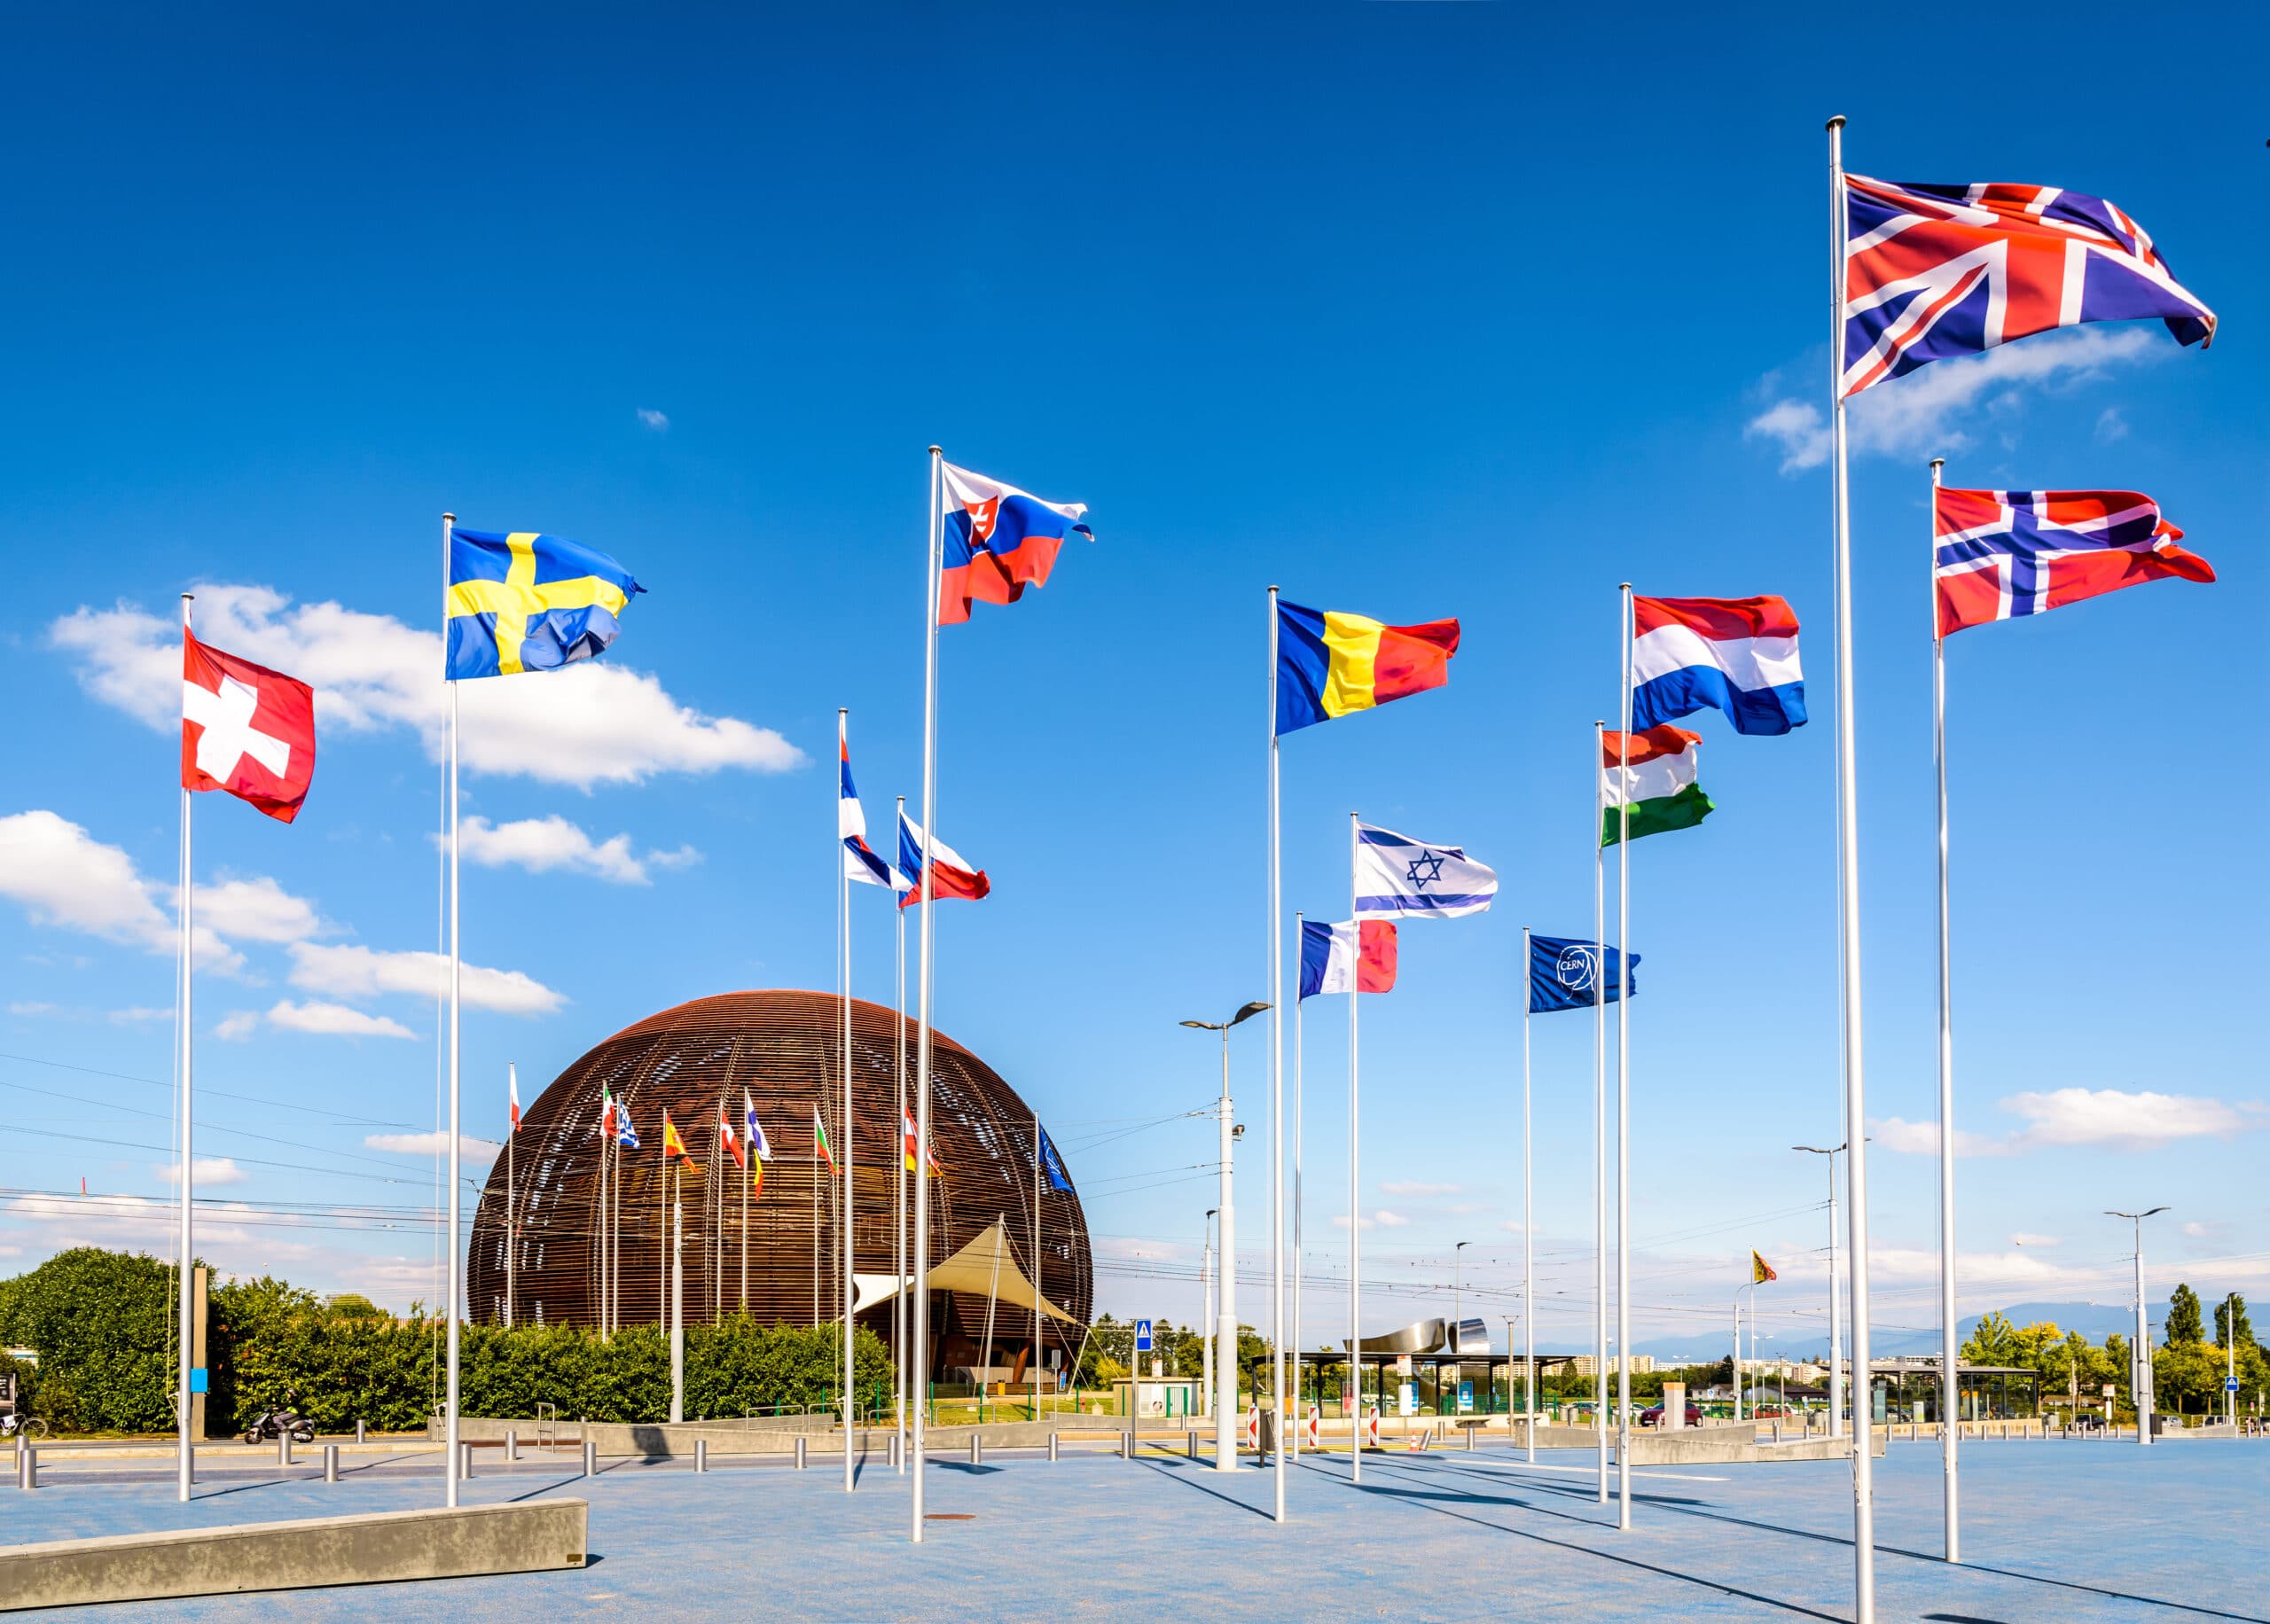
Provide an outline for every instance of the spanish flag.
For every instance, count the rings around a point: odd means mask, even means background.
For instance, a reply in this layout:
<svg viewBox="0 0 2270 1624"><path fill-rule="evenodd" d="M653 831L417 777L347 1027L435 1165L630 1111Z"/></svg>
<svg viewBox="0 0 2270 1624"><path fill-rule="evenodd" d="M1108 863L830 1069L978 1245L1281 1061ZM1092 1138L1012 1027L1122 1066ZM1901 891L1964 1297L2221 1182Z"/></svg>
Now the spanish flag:
<svg viewBox="0 0 2270 1624"><path fill-rule="evenodd" d="M1276 734L1283 734L1445 684L1448 662L1460 646L1460 624L1455 619L1395 628L1361 615L1310 609L1279 600Z"/></svg>
<svg viewBox="0 0 2270 1624"><path fill-rule="evenodd" d="M1752 1269L1753 1284L1763 1284L1779 1279L1777 1271L1753 1248L1752 1256Z"/></svg>
<svg viewBox="0 0 2270 1624"><path fill-rule="evenodd" d="M685 1159L688 1154L685 1144L665 1108L663 1118L663 1136L662 1150L666 1162L672 1155Z"/></svg>

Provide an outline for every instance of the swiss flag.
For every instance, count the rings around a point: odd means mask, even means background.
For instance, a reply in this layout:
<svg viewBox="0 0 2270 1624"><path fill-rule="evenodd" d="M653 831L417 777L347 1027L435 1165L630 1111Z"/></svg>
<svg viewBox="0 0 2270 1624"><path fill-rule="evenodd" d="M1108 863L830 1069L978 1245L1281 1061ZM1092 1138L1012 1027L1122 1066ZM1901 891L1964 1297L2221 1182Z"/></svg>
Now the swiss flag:
<svg viewBox="0 0 2270 1624"><path fill-rule="evenodd" d="M314 691L309 684L203 644L184 626L182 756L182 785L190 791L223 789L286 824L294 821L309 790L315 761Z"/></svg>

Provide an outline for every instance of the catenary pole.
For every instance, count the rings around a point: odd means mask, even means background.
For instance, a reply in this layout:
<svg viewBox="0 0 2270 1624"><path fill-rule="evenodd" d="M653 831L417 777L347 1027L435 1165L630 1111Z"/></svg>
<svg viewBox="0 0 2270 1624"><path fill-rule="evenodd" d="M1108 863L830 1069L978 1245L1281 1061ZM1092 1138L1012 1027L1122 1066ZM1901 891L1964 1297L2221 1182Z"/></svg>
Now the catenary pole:
<svg viewBox="0 0 2270 1624"><path fill-rule="evenodd" d="M193 1369L193 1302L192 1147L193 1120L192 1111L193 942L192 838L192 792L184 784L180 791L179 826L178 962L180 1105L178 1180L180 1202L179 1235L177 1417L178 1432L177 1500L185 1503L192 1497L195 1441L192 1435ZM184 654L191 632L192 593L180 595Z"/></svg>
<svg viewBox="0 0 2270 1624"><path fill-rule="evenodd" d="M1604 758L1604 721L1596 720L1591 772L1595 787L1595 806L1589 824L1594 860L1594 911L1595 1110L1594 1130L1595 1219L1595 1360L1593 1376L1593 1416L1596 1438L1598 1504L1609 1503L1609 1441L1605 1394L1608 1367L1607 1150L1605 979L1606 959L1601 812L1604 799L1600 790Z"/></svg>
<svg viewBox="0 0 2270 1624"><path fill-rule="evenodd" d="M1939 1296L1941 1330L1940 1396L1945 1559L1952 1564L1960 1562L1959 1469L1959 1426L1947 1421L1959 1414L1958 1340L1956 1323L1956 1245L1953 1147L1949 873L1950 858L1945 737L1945 675L1943 636L1937 629L1936 602L1936 506L1945 459L1932 458L1930 464L1932 500L1927 511L1927 582L1931 587L1933 740L1937 812L1938 995L1937 1043Z"/></svg>
<svg viewBox="0 0 2270 1624"><path fill-rule="evenodd" d="M459 1322L463 1300L460 1215L461 1187L460 1092L461 966L460 953L458 683L449 681L449 993L448 1117L447 1283L445 1370L445 1507L458 1505L461 1464ZM443 514L443 547L446 639L447 587L454 515Z"/></svg>
<svg viewBox="0 0 2270 1624"><path fill-rule="evenodd" d="M1529 986L1531 949L1530 926L1522 927L1521 985L1522 999L1522 1154L1524 1283L1522 1312L1525 1343L1523 1392L1523 1424L1528 1463L1536 1463L1535 1334L1531 1118L1530 1000Z"/></svg>
<svg viewBox="0 0 2270 1624"><path fill-rule="evenodd" d="M1622 694L1617 794L1619 875L1616 1155L1617 1161L1616 1297L1618 1526L1628 1530L1632 1526L1631 1398L1630 1103L1630 819L1629 746L1633 718L1632 672L1634 604L1631 582L1621 582Z"/></svg>
<svg viewBox="0 0 2270 1624"><path fill-rule="evenodd" d="M842 1027L841 1269L842 1341L841 1351L842 1422L844 1429L843 1487L848 1494L856 1488L854 1447L856 1398L854 1388L854 1356L855 1195L853 1173L856 1152L852 1091L853 1088L850 922L849 855L838 839L836 856L842 920ZM839 754L846 746L848 708L839 707Z"/></svg>
<svg viewBox="0 0 2270 1624"><path fill-rule="evenodd" d="M1270 1046L1269 1063L1272 1150L1271 1167L1272 1211L1270 1230L1272 1289L1272 1404L1275 1410L1273 1504L1274 1519L1280 1525L1287 1520L1287 1433L1285 1370L1286 1295L1284 1230L1286 1144L1282 1066L1282 949L1279 752L1276 725L1279 621L1276 586L1268 593L1268 656L1266 731L1268 739L1269 882L1267 902ZM1350 1002L1357 995L1351 982Z"/></svg>
<svg viewBox="0 0 2270 1624"><path fill-rule="evenodd" d="M1349 1050L1348 1053L1350 1123L1349 1137L1350 1277L1349 1360L1357 1399L1351 1412L1351 1482L1360 1482L1363 1444L1362 1339L1360 1313L1361 1262L1360 1226L1358 1013L1359 998L1352 980L1349 998ZM1350 812L1350 919L1355 923L1358 964L1360 960L1361 920L1356 912L1358 888L1357 864L1361 830L1358 814Z"/></svg>
<svg viewBox="0 0 2270 1624"><path fill-rule="evenodd" d="M924 815L920 873L918 878L920 908L918 991L916 1202L914 1239L916 1288L911 1379L913 1383L912 1541L922 1542L925 1500L924 1448L925 1386L928 1367L928 1187L931 1089L934 926L932 886L932 847L936 822L936 730L938 613L942 536L942 447L929 447L930 472L926 567L926 626L922 788Z"/></svg>
<svg viewBox="0 0 2270 1624"><path fill-rule="evenodd" d="M1852 1353L1856 1446L1851 1456L1854 1513L1854 1624L1875 1624L1872 1423L1867 1192L1855 723L1850 547L1848 442L1842 363L1847 222L1841 141L1844 119L1840 115L1828 120L1833 243L1829 369L1832 384L1833 535L1840 933L1840 1006L1842 1013L1843 1090L1849 1146L1848 1251L1851 1273Z"/></svg>

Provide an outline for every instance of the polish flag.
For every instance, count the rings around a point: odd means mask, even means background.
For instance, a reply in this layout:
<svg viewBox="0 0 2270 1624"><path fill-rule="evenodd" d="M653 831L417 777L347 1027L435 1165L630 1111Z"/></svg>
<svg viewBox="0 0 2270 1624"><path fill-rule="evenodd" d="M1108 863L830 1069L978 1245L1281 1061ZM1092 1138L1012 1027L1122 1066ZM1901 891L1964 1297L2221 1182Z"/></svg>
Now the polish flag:
<svg viewBox="0 0 2270 1624"><path fill-rule="evenodd" d="M225 790L287 824L294 819L309 792L315 762L314 691L304 683L203 644L184 627L182 785L189 791Z"/></svg>
<svg viewBox="0 0 2270 1624"><path fill-rule="evenodd" d="M941 840L932 839L930 878L932 900L979 900L990 894L990 879ZM903 908L921 902L920 881L924 831L902 813L899 821L899 870L915 882L900 898L899 904Z"/></svg>
<svg viewBox="0 0 2270 1624"><path fill-rule="evenodd" d="M508 1076L508 1107L512 1134L517 1135L521 1124L521 1113L517 1094L516 1071Z"/></svg>

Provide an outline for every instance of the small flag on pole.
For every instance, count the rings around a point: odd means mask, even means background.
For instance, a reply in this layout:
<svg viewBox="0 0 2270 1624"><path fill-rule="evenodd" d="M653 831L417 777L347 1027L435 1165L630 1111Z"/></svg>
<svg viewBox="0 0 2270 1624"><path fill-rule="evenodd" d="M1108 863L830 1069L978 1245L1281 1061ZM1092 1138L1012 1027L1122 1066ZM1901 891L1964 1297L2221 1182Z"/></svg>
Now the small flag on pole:
<svg viewBox="0 0 2270 1624"><path fill-rule="evenodd" d="M294 821L309 790L315 761L314 691L309 684L201 644L184 624L181 755L182 785L192 792L222 789L286 824Z"/></svg>
<svg viewBox="0 0 2270 1624"><path fill-rule="evenodd" d="M520 1131L521 1121L521 1105L518 1100L516 1074L508 1076L508 1109L510 1122L510 1132L515 1136Z"/></svg>
<svg viewBox="0 0 2270 1624"><path fill-rule="evenodd" d="M1066 535L1076 532L1093 541L1093 533L1084 522L1085 504L1049 503L1011 486L949 464L942 464L943 546L936 621L940 626L967 622L974 602L1004 605L1018 601L1027 585L1045 587Z"/></svg>
<svg viewBox="0 0 2270 1624"><path fill-rule="evenodd" d="M673 1156L688 1160L687 1148L666 1108L662 1116L663 1128L662 1152L665 1161Z"/></svg>
<svg viewBox="0 0 2270 1624"><path fill-rule="evenodd" d="M1051 1189L1069 1193L1073 1188L1065 1171L1057 1150L1044 1128L1040 1130L1039 1151L1042 1166Z"/></svg>
<svg viewBox="0 0 2270 1624"><path fill-rule="evenodd" d="M748 1146L752 1154L761 1161L771 1159L772 1150L758 1120L751 1097L744 1090L744 1118Z"/></svg>
<svg viewBox="0 0 2270 1624"><path fill-rule="evenodd" d="M905 878L867 847L863 808L855 787L849 760L848 736L843 717L839 714L839 835L842 842L844 871L850 880L903 891L906 886Z"/></svg>
<svg viewBox="0 0 2270 1624"><path fill-rule="evenodd" d="M1485 911L1491 905L1499 886L1496 871L1467 857L1462 848L1452 846L1430 846L1393 831L1358 824L1356 916L1365 917L1455 917Z"/></svg>
<svg viewBox="0 0 2270 1624"><path fill-rule="evenodd" d="M1279 599L1276 734L1284 734L1446 684L1448 662L1459 649L1460 626L1455 619L1395 628L1362 615L1310 609Z"/></svg>
<svg viewBox="0 0 2270 1624"><path fill-rule="evenodd" d="M1762 1284L1778 1280L1778 1272L1753 1248L1752 1254L1752 1284Z"/></svg>
<svg viewBox="0 0 2270 1624"><path fill-rule="evenodd" d="M816 1155L826 1167L832 1175L837 1168L827 1136L818 1108L814 1105L812 1121Z"/></svg>
<svg viewBox="0 0 2270 1624"><path fill-rule="evenodd" d="M931 900L981 900L990 894L990 880L983 871L975 868L941 840L931 840ZM912 882L898 898L901 908L921 902L922 828L902 813L899 824L899 870Z"/></svg>
<svg viewBox="0 0 2270 1624"><path fill-rule="evenodd" d="M1937 630L1939 635L1992 621L2025 617L2149 581L2174 578L2212 583L2217 575L2207 561L2177 544L2185 533L2164 520L2156 502L2138 493L2116 491L1997 491L1941 488L1935 494Z"/></svg>
<svg viewBox="0 0 2270 1624"><path fill-rule="evenodd" d="M1335 923L1302 921L1299 997L1351 992L1384 993L1394 989L1397 967L1397 925L1390 919L1363 919Z"/></svg>
<svg viewBox="0 0 2270 1624"><path fill-rule="evenodd" d="M614 1139L616 1130L617 1107L609 1089L603 1089L603 1099L602 1111L599 1124L599 1133L603 1139Z"/></svg>
<svg viewBox="0 0 2270 1624"><path fill-rule="evenodd" d="M1637 995L1636 968L1642 960L1640 954L1630 954L1628 972L1621 951L1587 940L1554 938L1533 933L1530 938L1529 1011L1533 1013L1593 1008L1604 957L1607 980L1598 1002L1613 1003L1619 1000L1621 979L1628 973L1631 991Z"/></svg>
<svg viewBox="0 0 2270 1624"><path fill-rule="evenodd" d="M1634 597L1632 714L1635 729L1649 729L1708 707L1720 709L1740 734L1779 735L1804 724L1807 719L1798 647L1799 621L1785 598L1765 596L1738 599Z"/></svg>
<svg viewBox="0 0 2270 1624"><path fill-rule="evenodd" d="M611 644L619 631L619 614L643 588L613 558L562 538L532 533L485 533L458 527L451 530L445 612L448 632L445 679L454 681L552 670L599 654Z"/></svg>
<svg viewBox="0 0 2270 1624"><path fill-rule="evenodd" d="M904 1171L912 1173L918 1171L917 1152L919 1130L913 1115L903 1112L903 1156ZM943 1175L943 1171L933 1147L928 1159L932 1175Z"/></svg>
<svg viewBox="0 0 2270 1624"><path fill-rule="evenodd" d="M1697 783L1700 735L1666 724L1629 735L1628 753L1624 733L1603 730L1601 792L1602 812L1602 847L1614 845L1620 839L1627 802L1631 839L1697 826L1716 808Z"/></svg>
<svg viewBox="0 0 2270 1624"><path fill-rule="evenodd" d="M616 1109L619 1125L616 1136L618 1144L622 1147L635 1151L641 1148L640 1140L626 1107L619 1105Z"/></svg>
<svg viewBox="0 0 2270 1624"><path fill-rule="evenodd" d="M748 1163L745 1149L737 1136L729 1118L721 1113L718 1123L719 1140L722 1146L738 1167L746 1168Z"/></svg>

